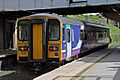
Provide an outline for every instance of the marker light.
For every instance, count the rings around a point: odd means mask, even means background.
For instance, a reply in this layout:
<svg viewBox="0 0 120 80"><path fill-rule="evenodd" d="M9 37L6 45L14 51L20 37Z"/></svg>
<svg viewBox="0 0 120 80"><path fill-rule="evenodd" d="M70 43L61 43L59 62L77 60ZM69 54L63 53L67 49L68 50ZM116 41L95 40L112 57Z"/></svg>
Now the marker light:
<svg viewBox="0 0 120 80"><path fill-rule="evenodd" d="M58 47L54 46L55 47L49 47L49 50L52 51L58 51Z"/></svg>
<svg viewBox="0 0 120 80"><path fill-rule="evenodd" d="M51 46L49 49L51 52L53 50Z"/></svg>
<svg viewBox="0 0 120 80"><path fill-rule="evenodd" d="M21 51L27 51L28 49L28 47L26 46L20 46L19 49Z"/></svg>

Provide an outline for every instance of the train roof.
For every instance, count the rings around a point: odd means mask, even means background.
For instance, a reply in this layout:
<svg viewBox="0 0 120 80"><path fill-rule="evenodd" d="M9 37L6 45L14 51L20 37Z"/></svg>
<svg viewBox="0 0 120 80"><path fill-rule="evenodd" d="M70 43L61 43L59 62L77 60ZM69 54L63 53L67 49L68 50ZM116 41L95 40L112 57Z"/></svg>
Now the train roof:
<svg viewBox="0 0 120 80"><path fill-rule="evenodd" d="M91 23L82 21L80 21L73 19L65 17L55 14L41 13L37 13L39 14L34 14L29 16L21 17L24 18L31 17L35 17L36 19L36 16L40 17L38 16L42 16L45 17L43 16L53 17L60 20L63 24L67 24L80 25L85 25L95 27L97 27L109 29L109 27L103 25Z"/></svg>
<svg viewBox="0 0 120 80"><path fill-rule="evenodd" d="M28 16L22 18L30 17L39 16L44 16L53 17L58 19L64 24L70 24L79 25L83 25L83 22L73 19L65 17L55 14L42 13L37 13L39 14L35 14Z"/></svg>
<svg viewBox="0 0 120 80"><path fill-rule="evenodd" d="M82 25L84 25L83 22L73 19L64 17L59 16L61 17L59 17L62 22L62 23L69 24Z"/></svg>
<svg viewBox="0 0 120 80"><path fill-rule="evenodd" d="M89 26L102 28L109 29L109 27L106 27L108 26L98 24L90 23L86 22L88 23L83 23L88 26Z"/></svg>

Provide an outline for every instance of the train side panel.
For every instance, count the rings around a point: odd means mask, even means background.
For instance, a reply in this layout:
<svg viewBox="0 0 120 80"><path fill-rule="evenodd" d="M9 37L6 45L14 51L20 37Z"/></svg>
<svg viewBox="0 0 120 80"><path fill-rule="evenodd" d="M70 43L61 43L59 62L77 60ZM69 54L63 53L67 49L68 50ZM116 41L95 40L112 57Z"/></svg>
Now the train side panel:
<svg viewBox="0 0 120 80"><path fill-rule="evenodd" d="M63 37L62 40L62 60L64 60L72 57L73 56L78 55L80 53L80 49L82 44L82 41L80 39L80 25L75 25L67 24L63 24L63 28L62 31L63 29L62 34L63 32L62 37ZM70 55L69 56L69 57L66 56ZM69 45L70 44L72 45Z"/></svg>
<svg viewBox="0 0 120 80"><path fill-rule="evenodd" d="M80 53L80 49L82 44L82 41L80 39L80 25L72 25L72 56L78 55Z"/></svg>
<svg viewBox="0 0 120 80"><path fill-rule="evenodd" d="M95 26L94 27L90 26L85 26L84 35L84 37L82 41L83 43L82 42L82 47L81 51L82 53L90 50L98 47L105 46L106 46L110 43L109 30L108 28L104 28Z"/></svg>

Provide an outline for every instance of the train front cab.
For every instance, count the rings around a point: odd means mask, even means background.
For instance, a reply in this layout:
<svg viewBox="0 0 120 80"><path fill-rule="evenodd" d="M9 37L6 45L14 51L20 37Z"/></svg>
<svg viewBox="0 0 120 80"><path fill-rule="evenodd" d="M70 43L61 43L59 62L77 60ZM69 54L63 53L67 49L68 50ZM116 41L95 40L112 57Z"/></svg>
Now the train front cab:
<svg viewBox="0 0 120 80"><path fill-rule="evenodd" d="M22 20L23 19L19 20L17 27L18 25L18 43L17 58L19 62L42 62L46 60L46 54L44 54L46 50L46 37L45 30L46 32L44 19L24 19Z"/></svg>
<svg viewBox="0 0 120 80"><path fill-rule="evenodd" d="M28 34L27 31L28 33L29 21L27 20L21 20L19 21L18 19L17 24L17 60L21 62L29 61L28 60Z"/></svg>
<svg viewBox="0 0 120 80"><path fill-rule="evenodd" d="M59 19L50 19L49 17L48 22L48 31L47 29L48 35L48 61L53 62L61 62L62 61L61 56L62 56L61 52L62 42L61 38L62 40L62 35L61 37L62 33L62 31L61 33L62 29L61 26L62 28L61 23Z"/></svg>
<svg viewBox="0 0 120 80"><path fill-rule="evenodd" d="M17 60L22 63L29 62L27 63L32 62L41 62L54 61L52 60L57 61L61 61L61 35L60 37L61 33L61 25L59 20L55 18L47 17L45 19L45 16L43 20L43 18L38 19L37 17L37 19L35 18L31 19L27 18L18 20L17 29L18 38L17 43L18 48L17 53Z"/></svg>

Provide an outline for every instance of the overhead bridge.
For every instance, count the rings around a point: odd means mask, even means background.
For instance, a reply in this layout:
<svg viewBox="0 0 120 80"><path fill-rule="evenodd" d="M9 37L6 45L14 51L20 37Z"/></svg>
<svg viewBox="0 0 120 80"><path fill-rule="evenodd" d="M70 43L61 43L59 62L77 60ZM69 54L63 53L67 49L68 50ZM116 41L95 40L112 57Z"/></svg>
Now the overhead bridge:
<svg viewBox="0 0 120 80"><path fill-rule="evenodd" d="M12 11L27 10L38 10L53 9L59 9L74 8L83 7L98 6L102 6L100 5L104 6L118 4L120 4L120 0L9 0L11 1L7 0L0 0L0 10L3 11L3 10L8 11Z"/></svg>
<svg viewBox="0 0 120 80"><path fill-rule="evenodd" d="M114 19L114 18L107 16L111 14L108 14L109 13L113 13L117 15L117 16L119 15L120 7L120 0L0 0L0 14L2 15L3 13L7 15L12 15L16 17L16 16L18 17L32 14L45 12L61 14L61 15L76 14L90 13L94 13L98 12L107 13L107 14L103 15L108 17Z"/></svg>

